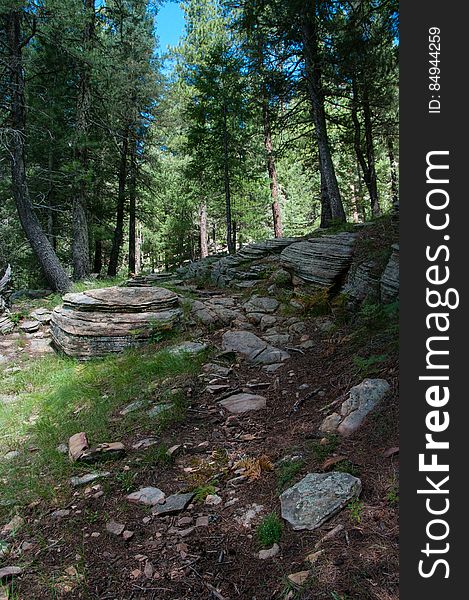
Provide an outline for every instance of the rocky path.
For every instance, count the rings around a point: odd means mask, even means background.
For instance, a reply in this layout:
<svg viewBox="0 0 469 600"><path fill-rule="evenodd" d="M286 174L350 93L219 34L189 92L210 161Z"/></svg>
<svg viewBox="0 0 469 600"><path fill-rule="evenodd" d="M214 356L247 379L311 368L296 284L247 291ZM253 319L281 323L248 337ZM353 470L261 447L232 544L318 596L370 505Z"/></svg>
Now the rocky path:
<svg viewBox="0 0 469 600"><path fill-rule="evenodd" d="M195 353L209 347L214 351L196 381L174 382L173 389L191 399L186 420L158 440L148 431L139 431L122 440L122 448L90 448L85 431L69 444L73 461L115 450L115 458L104 465L90 465L87 478L71 482L74 491L68 504L47 509L32 506L1 530L1 537L9 547L9 567L21 560L24 572L17 580L29 599L49 597L108 599L160 598L165 600L303 598L368 599L391 600L398 597L396 508L389 499L396 482L396 414L395 363L385 364L379 378L363 380L353 366L353 352L347 347L347 332L336 327L331 316L306 319L295 305L282 305L272 295L202 292L190 304L189 321L190 341L174 348ZM157 444L166 443L166 458L155 465L148 458ZM143 408L135 403L121 408L116 420ZM8 357L15 340L13 336L3 347ZM47 340L45 335L28 338L29 349L36 339ZM153 406L156 417L169 406ZM4 582L12 575L0 572Z"/></svg>

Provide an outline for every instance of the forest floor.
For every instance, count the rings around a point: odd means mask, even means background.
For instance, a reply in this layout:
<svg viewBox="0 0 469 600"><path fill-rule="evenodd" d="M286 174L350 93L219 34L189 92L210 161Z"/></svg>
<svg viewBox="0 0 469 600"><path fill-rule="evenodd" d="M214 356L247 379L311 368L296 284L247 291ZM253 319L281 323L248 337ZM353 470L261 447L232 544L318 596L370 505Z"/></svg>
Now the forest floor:
<svg viewBox="0 0 469 600"><path fill-rule="evenodd" d="M398 391L397 308L368 305L351 317L338 305L325 316L303 315L305 326L301 339L309 341L309 347L291 351L291 358L272 374L229 355L218 355L224 329L206 330L196 338L209 346L198 356L171 355L164 347L192 338L189 330L164 343L113 357L81 363L52 354L32 352L30 335L3 339L9 357L0 367L0 456L13 451L8 460L0 460L0 567L18 566L23 572L0 590L0 598L28 600L61 598L103 600L157 599L162 600L281 600L396 600L398 596ZM295 531L280 518L279 494L307 474L331 469L348 472L362 479L362 496L315 531ZM318 435L319 426L330 406L367 377L381 377L389 382L392 392L355 435L348 438ZM126 453L103 464L73 465L64 453L70 435L84 430L91 444L120 441L126 446ZM124 496L145 486L155 486L169 494L192 491L196 494L187 508L175 516L152 516L150 507L129 503ZM267 409L228 417L219 406L220 394L207 387L213 383L226 385L230 389L255 390L267 399ZM69 477L97 471L109 474L86 485L73 488ZM170 399L174 409L155 418L148 415L147 406ZM202 367L215 361L230 372L214 382ZM278 542L279 552L271 558L259 559L259 551ZM123 408L139 400L138 409L122 414ZM294 573L307 573L299 578L288 579ZM225 289L220 295L236 295Z"/></svg>

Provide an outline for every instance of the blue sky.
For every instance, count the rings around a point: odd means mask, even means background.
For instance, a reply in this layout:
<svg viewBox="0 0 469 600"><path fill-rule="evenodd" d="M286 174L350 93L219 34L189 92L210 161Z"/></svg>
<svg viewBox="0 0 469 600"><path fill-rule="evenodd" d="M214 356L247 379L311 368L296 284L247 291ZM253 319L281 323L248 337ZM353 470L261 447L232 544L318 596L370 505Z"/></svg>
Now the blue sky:
<svg viewBox="0 0 469 600"><path fill-rule="evenodd" d="M176 45L184 29L184 21L183 12L178 3L179 2L167 1L161 6L157 16L157 33L160 43L160 51L165 53L168 45Z"/></svg>

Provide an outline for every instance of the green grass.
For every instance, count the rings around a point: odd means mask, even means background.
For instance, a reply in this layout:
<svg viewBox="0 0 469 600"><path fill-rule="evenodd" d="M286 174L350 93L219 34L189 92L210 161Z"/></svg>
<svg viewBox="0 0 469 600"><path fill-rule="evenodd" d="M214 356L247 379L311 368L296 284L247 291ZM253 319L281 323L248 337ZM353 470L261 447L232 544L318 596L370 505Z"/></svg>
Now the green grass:
<svg viewBox="0 0 469 600"><path fill-rule="evenodd" d="M258 526L256 530L256 534L259 544L263 547L267 548L280 541L283 528L282 523L276 513L271 513L265 517Z"/></svg>
<svg viewBox="0 0 469 600"><path fill-rule="evenodd" d="M326 436L327 443L321 444L319 440L314 440L311 445L311 450L318 461L323 461L331 455L338 447L340 443L340 439L338 435L334 434L330 434Z"/></svg>
<svg viewBox="0 0 469 600"><path fill-rule="evenodd" d="M210 484L206 484L208 485L204 485L197 487L194 491L194 500L198 502L203 503L207 497L207 496L216 494L216 487Z"/></svg>
<svg viewBox="0 0 469 600"><path fill-rule="evenodd" d="M13 504L26 504L37 498L52 498L58 494L64 479L74 474L89 470L90 466L72 465L67 456L57 452L57 445L67 443L70 436L80 431L85 431L91 444L119 440L138 425L147 426L155 433L183 419L185 414L185 399L181 393L170 398L174 407L155 418L138 412L113 420L114 413L121 407L136 400L158 400L158 383L196 374L206 357L205 353L196 357L182 354L173 355L166 351L150 347L143 351L129 351L120 355L82 363L66 358L52 355L27 362L21 371L13 374L0 373L0 387L2 394L16 396L16 402L0 404L0 456L13 449L20 449L20 456L9 461L0 460L0 480L2 484L0 511Z"/></svg>
<svg viewBox="0 0 469 600"><path fill-rule="evenodd" d="M337 472L347 473L353 476L358 477L360 476L360 469L350 461L346 459L334 464L333 470Z"/></svg>
<svg viewBox="0 0 469 600"><path fill-rule="evenodd" d="M304 460L297 460L295 461L286 461L280 464L277 470L277 488L279 492L283 491L295 478L302 469L304 465Z"/></svg>

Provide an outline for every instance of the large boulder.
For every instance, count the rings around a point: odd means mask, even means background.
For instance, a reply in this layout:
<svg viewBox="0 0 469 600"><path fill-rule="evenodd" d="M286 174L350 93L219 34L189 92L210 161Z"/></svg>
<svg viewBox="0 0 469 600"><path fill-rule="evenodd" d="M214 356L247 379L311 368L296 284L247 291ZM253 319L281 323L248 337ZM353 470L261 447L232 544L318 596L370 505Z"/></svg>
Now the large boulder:
<svg viewBox="0 0 469 600"><path fill-rule="evenodd" d="M283 267L299 279L313 287L322 288L329 288L339 283L341 279L345 274L351 263L354 245L357 233L342 232L337 234L315 237L305 241L301 241L291 244L282 251L280 256Z"/></svg>
<svg viewBox="0 0 469 600"><path fill-rule="evenodd" d="M155 287L145 287L127 288L111 287L102 289L91 290L81 293L66 294L63 299L63 305L53 311L51 322L51 332L54 345L66 354L83 359L120 351L147 343L156 335L172 330L179 321L182 313L177 295L169 290Z"/></svg>
<svg viewBox="0 0 469 600"><path fill-rule="evenodd" d="M294 530L313 530L319 527L343 508L353 498L359 496L361 489L361 480L347 473L332 472L328 473L309 473L299 482L280 495L282 517L291 524Z"/></svg>

